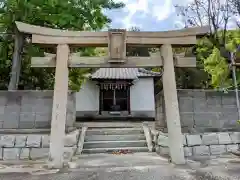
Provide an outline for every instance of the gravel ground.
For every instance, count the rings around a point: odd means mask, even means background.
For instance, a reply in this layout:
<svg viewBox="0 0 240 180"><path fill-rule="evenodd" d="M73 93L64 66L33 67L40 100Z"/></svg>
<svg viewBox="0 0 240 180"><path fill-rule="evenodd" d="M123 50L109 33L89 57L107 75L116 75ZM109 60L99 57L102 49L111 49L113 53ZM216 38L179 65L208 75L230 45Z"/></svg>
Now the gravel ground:
<svg viewBox="0 0 240 180"><path fill-rule="evenodd" d="M12 167L2 168L0 172L0 180L72 180L240 180L240 160L234 157L208 158L204 159L202 157L196 161L188 160L188 164L183 166L177 166L168 163L167 159L160 157L155 154L139 154L119 156L109 155L104 155L86 156L78 157L81 159L75 159L76 168L59 170L49 170L42 168L31 169L18 166Z"/></svg>

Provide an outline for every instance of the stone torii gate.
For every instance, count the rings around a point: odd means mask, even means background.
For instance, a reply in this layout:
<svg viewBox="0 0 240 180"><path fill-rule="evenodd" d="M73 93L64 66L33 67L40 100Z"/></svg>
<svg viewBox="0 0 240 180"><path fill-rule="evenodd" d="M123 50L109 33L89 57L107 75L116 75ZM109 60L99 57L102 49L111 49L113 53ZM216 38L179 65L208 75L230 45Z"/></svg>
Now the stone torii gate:
<svg viewBox="0 0 240 180"><path fill-rule="evenodd" d="M131 32L123 30L111 30L107 32L81 32L61 30L42 27L27 24L20 22L15 22L19 32L32 35L32 43L43 45L47 45L56 46L56 54L48 54L44 57L32 57L31 63L32 67L56 67L52 115L51 127L50 150L50 156L53 167L57 168L61 168L63 164L62 153L63 155L66 115L68 87L68 67L76 67L83 68L96 67L94 68L106 67L110 68L115 67L121 68L122 67L128 68L139 67L163 67L164 71L163 76L163 85L167 125L168 129L170 154L173 163L180 164L185 164L182 138L178 100L177 95L174 67L196 67L196 62L195 58L189 57L190 58L183 57L174 58L172 48L173 47L194 46L198 36L202 36L209 32L209 27L183 29L175 31L157 32ZM80 57L75 54L70 52L70 47L108 47L108 57ZM133 46L160 47L161 56L141 57L126 57L126 48Z"/></svg>

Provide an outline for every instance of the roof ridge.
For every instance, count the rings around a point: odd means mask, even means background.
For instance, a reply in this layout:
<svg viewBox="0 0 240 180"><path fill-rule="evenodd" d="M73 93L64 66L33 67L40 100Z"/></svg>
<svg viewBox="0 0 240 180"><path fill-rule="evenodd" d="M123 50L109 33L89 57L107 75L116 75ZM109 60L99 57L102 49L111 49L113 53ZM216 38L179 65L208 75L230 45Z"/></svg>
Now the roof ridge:
<svg viewBox="0 0 240 180"><path fill-rule="evenodd" d="M161 72L155 72L151 70L147 70L144 68L138 68L139 71L143 73L146 73L154 75L161 75Z"/></svg>

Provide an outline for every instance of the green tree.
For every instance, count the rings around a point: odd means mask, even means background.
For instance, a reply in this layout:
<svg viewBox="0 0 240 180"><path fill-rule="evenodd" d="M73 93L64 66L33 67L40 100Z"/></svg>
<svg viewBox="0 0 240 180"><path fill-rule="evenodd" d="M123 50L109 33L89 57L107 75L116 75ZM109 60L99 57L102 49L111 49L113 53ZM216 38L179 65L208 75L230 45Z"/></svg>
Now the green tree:
<svg viewBox="0 0 240 180"><path fill-rule="evenodd" d="M216 47L210 40L206 38L201 40L198 45L198 56L199 60L203 63L204 67L204 70L208 73L210 81L211 87L213 88L225 90L234 88L233 87L233 83L231 71L230 67L231 61L230 52L232 52L236 53L236 60L240 61L239 56L239 52L237 52L237 48L240 44L240 31L238 30L228 30L226 34L226 44L221 48ZM238 67L236 75L237 77L237 82L240 83L240 73Z"/></svg>
<svg viewBox="0 0 240 180"><path fill-rule="evenodd" d="M239 1L232 0L228 1L214 0L194 0L194 1L185 6L176 5L179 14L184 20L186 27L191 26L202 26L207 25L210 27L210 31L209 36L201 39L198 43L196 47L197 57L197 68L201 71L203 76L198 78L202 79L204 83L206 88L215 88L219 89L226 88L232 88L231 79L231 72L229 67L230 59L229 54L229 50L234 51L236 50L236 46L240 43L236 41L239 39L239 30L235 30L231 31L226 28L234 16L239 16ZM238 74L237 72L237 76L240 77ZM237 21L236 24L237 27Z"/></svg>
<svg viewBox="0 0 240 180"><path fill-rule="evenodd" d="M1 2L0 15L0 31L9 34L14 34L14 21L21 21L27 23L46 27L63 29L74 30L99 30L108 25L112 21L101 11L104 9L114 9L123 7L124 3L116 3L112 0L70 0L66 1L62 0L5 0ZM40 46L30 44L25 36L24 43L24 47L22 57L22 69L19 84L26 89L33 89L37 88L44 89L52 89L54 80L54 69L48 68L49 69L41 68L30 68L30 58L33 56L43 56L44 51L47 52L54 52L54 49L45 49L38 47ZM10 35L1 35L0 54L0 89L6 89L8 83L11 70L11 66L13 50L13 45L14 37ZM84 78L83 74L92 70L90 69L70 69L70 79L69 83L72 89L78 90ZM91 48L87 49L79 48L74 50L77 52L82 52L83 55L88 56L96 55L95 49Z"/></svg>

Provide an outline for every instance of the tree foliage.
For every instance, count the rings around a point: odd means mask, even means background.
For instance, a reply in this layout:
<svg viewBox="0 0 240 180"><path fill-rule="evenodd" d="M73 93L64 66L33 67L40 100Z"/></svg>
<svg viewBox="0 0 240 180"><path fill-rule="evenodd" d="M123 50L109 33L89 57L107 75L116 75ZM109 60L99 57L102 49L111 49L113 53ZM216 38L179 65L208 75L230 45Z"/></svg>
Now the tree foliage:
<svg viewBox="0 0 240 180"><path fill-rule="evenodd" d="M215 47L213 50L213 51L210 56L206 59L204 61L204 67L205 71L209 73L211 76L211 84L216 88L228 88L231 83L228 78L229 72L228 64L227 63L223 57L221 56L221 52Z"/></svg>
<svg viewBox="0 0 240 180"><path fill-rule="evenodd" d="M229 51L236 51L237 46L240 44L239 39L239 29L233 30L229 30L228 26L230 22L234 24L235 22L235 27L237 27L237 21L234 21L234 17L239 17L240 13L238 12L239 8L239 1L232 0L228 1L216 0L194 0L193 2L185 6L175 5L178 11L178 15L182 18L184 22L186 27L197 26L203 26L207 25L210 27L210 31L209 36L205 37L198 41L196 48L197 60L197 71L190 76L194 76L197 72L201 72L199 78L203 80L202 88L218 88L216 89L233 88L232 84L231 69L229 68L230 60L230 55ZM240 77L240 73L237 73L237 77Z"/></svg>
<svg viewBox="0 0 240 180"><path fill-rule="evenodd" d="M27 23L46 27L73 30L99 30L105 27L111 20L103 14L103 9L114 9L123 7L125 5L121 3L116 3L112 0L70 0L66 1L62 0L1 0L0 15L0 31L8 34L1 35L0 54L0 89L6 89L11 71L11 66L13 50L14 38L11 34L14 34L14 21L21 21ZM54 80L54 69L48 68L30 68L30 58L33 56L43 56L44 51L54 53L56 49L45 49L38 47L40 46L30 44L25 36L24 47L22 57L22 68L19 85L26 89L52 89ZM75 69L71 68L69 76L69 84L72 89L78 90L84 78L84 74L91 71L91 69ZM97 52L92 48L79 48L74 50L74 52L82 52L83 55L88 56L96 55Z"/></svg>
<svg viewBox="0 0 240 180"><path fill-rule="evenodd" d="M239 46L240 42L239 30L228 30L226 34L226 43L225 45L219 48L214 44L207 38L205 38L199 41L197 51L197 57L198 61L202 63L204 68L205 72L207 72L209 76L209 83L211 88L215 88L224 90L233 88L233 83L231 68L230 63L231 65L231 56L230 52L234 52L236 55L235 60L236 62L239 56L239 52L237 52L237 46ZM239 81L240 83L240 73L238 69L236 74L238 83Z"/></svg>

